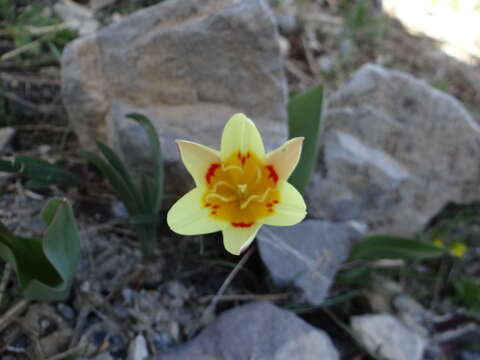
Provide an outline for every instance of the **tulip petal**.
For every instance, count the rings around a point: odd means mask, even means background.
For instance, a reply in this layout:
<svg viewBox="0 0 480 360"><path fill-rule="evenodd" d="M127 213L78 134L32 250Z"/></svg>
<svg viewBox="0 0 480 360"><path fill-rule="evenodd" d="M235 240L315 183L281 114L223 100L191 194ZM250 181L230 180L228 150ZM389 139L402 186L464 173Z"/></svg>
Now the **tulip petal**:
<svg viewBox="0 0 480 360"><path fill-rule="evenodd" d="M173 231L179 234L186 235L206 234L222 230L229 224L226 222L216 220L209 215L209 209L202 206L201 199L205 192L205 188L195 188L186 194L181 198L172 206L167 215L167 224Z"/></svg>
<svg viewBox="0 0 480 360"><path fill-rule="evenodd" d="M220 163L220 156L219 152L215 150L197 143L183 140L177 140L177 144L180 152L181 158L185 166L194 179L196 186L204 186L206 183L206 175L208 170L213 163Z"/></svg>
<svg viewBox="0 0 480 360"><path fill-rule="evenodd" d="M248 228L240 228L229 226L223 230L223 241L225 249L229 252L234 255L240 255L242 251L246 249L250 245L254 239L258 231L262 224L256 224Z"/></svg>
<svg viewBox="0 0 480 360"><path fill-rule="evenodd" d="M305 218L306 214L306 205L301 195L295 187L289 183L285 182L280 190L281 194L280 202L274 207L274 213L270 216L261 219L262 224L277 226L289 226L297 224Z"/></svg>
<svg viewBox="0 0 480 360"><path fill-rule="evenodd" d="M243 114L234 114L229 120L225 126L222 136L220 155L223 161L234 153L240 151L243 155L250 151L254 153L259 159L265 159L265 153L263 141L259 132L254 123L247 117Z"/></svg>
<svg viewBox="0 0 480 360"><path fill-rule="evenodd" d="M296 137L284 143L283 145L267 154L266 157L266 163L273 166L278 177L280 181L286 181L291 174L295 168L300 158L304 137Z"/></svg>

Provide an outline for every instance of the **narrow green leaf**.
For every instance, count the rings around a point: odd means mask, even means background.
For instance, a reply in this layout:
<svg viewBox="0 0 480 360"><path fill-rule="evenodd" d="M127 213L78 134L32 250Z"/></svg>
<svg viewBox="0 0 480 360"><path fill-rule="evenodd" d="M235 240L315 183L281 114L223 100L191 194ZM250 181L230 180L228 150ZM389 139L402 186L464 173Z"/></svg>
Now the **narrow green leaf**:
<svg viewBox="0 0 480 360"><path fill-rule="evenodd" d="M131 190L125 181L119 173L108 163L96 154L87 151L83 151L82 154L86 159L96 166L109 181L116 191L125 205L130 215L137 214L139 210L136 200L135 195Z"/></svg>
<svg viewBox="0 0 480 360"><path fill-rule="evenodd" d="M295 170L289 180L301 193L303 193L309 181L317 160L318 145L324 108L324 88L320 85L304 93L294 96L290 101L288 105L289 131L289 138L298 137L305 137L301 158Z"/></svg>
<svg viewBox="0 0 480 360"><path fill-rule="evenodd" d="M154 200L153 205L152 212L156 213L160 210L161 202L163 194L164 176L163 161L161 153L161 149L160 144L157 133L153 125L149 119L145 116L141 114L133 113L125 116L136 121L143 127L147 134L152 151L154 160L154 164L155 168L153 190L154 191L153 198Z"/></svg>
<svg viewBox="0 0 480 360"><path fill-rule="evenodd" d="M145 209L147 209L152 212L156 204L155 201L154 197L152 195L150 187L147 179L146 176L142 175L141 177L140 186L140 190L143 201L145 205Z"/></svg>
<svg viewBox="0 0 480 360"><path fill-rule="evenodd" d="M337 283L352 284L363 284L369 280L371 273L371 268L366 265L361 266L357 266L351 269L341 271L337 274L336 279Z"/></svg>
<svg viewBox="0 0 480 360"><path fill-rule="evenodd" d="M75 185L80 183L79 179L72 173L58 166L49 163L43 160L34 157L26 156L17 156L11 160L0 160L0 171L20 174L33 182L37 187L43 184L46 186L50 184L67 185Z"/></svg>
<svg viewBox="0 0 480 360"><path fill-rule="evenodd" d="M446 254L446 250L438 247L432 244L408 238L404 238L392 236L385 236L380 235L374 236L366 237L353 247L350 256L350 260L362 259L367 260L392 259L415 260L419 260L440 257Z"/></svg>
<svg viewBox="0 0 480 360"><path fill-rule="evenodd" d="M78 267L80 256L80 242L74 214L70 206L64 199L52 199L46 205L42 213L42 218L46 225L46 229L43 240L31 239L16 236L9 232L4 226L0 226L0 257L11 263L17 273L20 285L23 289L26 298L34 300L45 300L49 301L62 300L68 296L72 282Z"/></svg>
<svg viewBox="0 0 480 360"><path fill-rule="evenodd" d="M130 217L130 221L132 224L139 225L149 225L156 224L158 221L158 215L156 214L149 213L147 214L140 214L133 216Z"/></svg>
<svg viewBox="0 0 480 360"><path fill-rule="evenodd" d="M147 210L142 205L141 197L137 190L133 181L127 169L121 160L110 147L98 140L96 143L99 149L112 167L113 167L122 178L126 186L129 190L136 202L139 210Z"/></svg>

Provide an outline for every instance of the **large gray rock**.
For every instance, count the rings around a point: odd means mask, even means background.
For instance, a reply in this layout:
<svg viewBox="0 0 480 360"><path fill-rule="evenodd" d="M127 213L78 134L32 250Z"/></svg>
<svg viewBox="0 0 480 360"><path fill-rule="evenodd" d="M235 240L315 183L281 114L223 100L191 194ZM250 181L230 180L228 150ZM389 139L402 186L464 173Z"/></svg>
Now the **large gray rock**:
<svg viewBox="0 0 480 360"><path fill-rule="evenodd" d="M347 259L352 245L361 235L361 225L353 223L334 223L316 220L308 220L294 226L288 227L270 227L264 226L257 236L260 253L262 259L268 269L275 284L282 287L292 285L300 290L301 301L306 301L314 305L319 305L325 300L335 275L343 262Z"/></svg>
<svg viewBox="0 0 480 360"><path fill-rule="evenodd" d="M449 202L468 203L479 199L480 168L477 163L480 156L480 128L460 103L451 96L435 89L412 76L396 71L390 71L375 65L365 65L353 76L352 80L331 97L322 138L323 149L319 164L320 172L316 173L311 190L309 212L316 217L336 221L358 220L367 222L370 233L390 233L400 235L411 235L422 229L431 218Z"/></svg>
<svg viewBox="0 0 480 360"><path fill-rule="evenodd" d="M339 356L328 335L321 330L315 328L308 324L291 312L279 308L268 302L256 302L235 308L221 315L217 320L202 331L200 335L188 343L158 356L157 360L221 360L225 359L234 360L289 360L293 359L304 360L337 360Z"/></svg>
<svg viewBox="0 0 480 360"><path fill-rule="evenodd" d="M351 319L351 327L358 341L360 341L370 353L382 359L389 360L421 360L425 349L426 341L414 332L407 328L398 320L391 315L387 314L370 314L366 315L356 316Z"/></svg>
<svg viewBox="0 0 480 360"><path fill-rule="evenodd" d="M137 124L125 118L125 113L138 112L148 115L152 119L161 139L163 155L168 164L177 162L179 158L174 138L188 139L218 148L222 128L230 116L237 112L244 112L254 120L264 137L267 147L278 146L286 138L286 83L282 65L274 16L265 0L198 0L180 1L170 0L139 11L117 23L109 26L90 36L78 39L67 46L62 57L62 91L64 103L82 146L93 150L95 139L100 139L115 147L133 164L142 164L149 156L146 136Z"/></svg>

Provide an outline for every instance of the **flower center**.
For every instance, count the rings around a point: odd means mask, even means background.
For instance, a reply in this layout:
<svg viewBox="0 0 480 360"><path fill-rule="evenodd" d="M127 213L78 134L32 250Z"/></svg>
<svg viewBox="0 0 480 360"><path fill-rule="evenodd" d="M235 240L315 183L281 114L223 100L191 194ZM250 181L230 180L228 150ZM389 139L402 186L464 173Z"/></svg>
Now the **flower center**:
<svg viewBox="0 0 480 360"><path fill-rule="evenodd" d="M272 215L276 204L280 202L280 193L277 187L278 176L273 166L265 164L253 154L249 152L245 154L236 151L223 162L211 164L205 175L207 183L207 189L202 199L203 206L210 209L210 215L216 219L230 222L234 227L250 227L259 219Z"/></svg>

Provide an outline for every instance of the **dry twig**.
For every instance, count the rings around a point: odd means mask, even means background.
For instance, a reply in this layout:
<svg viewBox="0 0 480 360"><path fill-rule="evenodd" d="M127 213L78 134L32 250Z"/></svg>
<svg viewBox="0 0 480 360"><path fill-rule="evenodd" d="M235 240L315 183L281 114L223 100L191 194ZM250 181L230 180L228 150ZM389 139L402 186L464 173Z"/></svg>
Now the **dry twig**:
<svg viewBox="0 0 480 360"><path fill-rule="evenodd" d="M228 287L237 274L252 254L254 250L254 247L251 247L240 260L227 277L220 288L208 307L205 310L203 314L201 319L201 323L205 324L209 322L215 312L216 306L219 301L221 297Z"/></svg>
<svg viewBox="0 0 480 360"><path fill-rule="evenodd" d="M26 308L29 303L29 300L21 299L23 300L20 300L0 317L0 332L2 331L21 314Z"/></svg>

